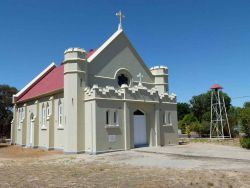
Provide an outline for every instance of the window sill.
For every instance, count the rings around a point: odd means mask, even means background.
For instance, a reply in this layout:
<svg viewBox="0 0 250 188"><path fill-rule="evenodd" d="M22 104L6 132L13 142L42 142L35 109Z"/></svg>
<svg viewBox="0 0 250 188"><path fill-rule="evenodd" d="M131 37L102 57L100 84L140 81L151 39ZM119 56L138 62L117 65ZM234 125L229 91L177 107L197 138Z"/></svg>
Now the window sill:
<svg viewBox="0 0 250 188"><path fill-rule="evenodd" d="M57 130L64 130L64 127L57 127Z"/></svg>
<svg viewBox="0 0 250 188"><path fill-rule="evenodd" d="M170 124L165 124L161 126L165 127L172 127L174 125Z"/></svg>
<svg viewBox="0 0 250 188"><path fill-rule="evenodd" d="M41 127L41 130L47 130L47 127Z"/></svg>
<svg viewBox="0 0 250 188"><path fill-rule="evenodd" d="M21 128L16 129L19 131L21 131Z"/></svg>
<svg viewBox="0 0 250 188"><path fill-rule="evenodd" d="M108 128L119 128L121 126L117 125L105 125L106 130Z"/></svg>

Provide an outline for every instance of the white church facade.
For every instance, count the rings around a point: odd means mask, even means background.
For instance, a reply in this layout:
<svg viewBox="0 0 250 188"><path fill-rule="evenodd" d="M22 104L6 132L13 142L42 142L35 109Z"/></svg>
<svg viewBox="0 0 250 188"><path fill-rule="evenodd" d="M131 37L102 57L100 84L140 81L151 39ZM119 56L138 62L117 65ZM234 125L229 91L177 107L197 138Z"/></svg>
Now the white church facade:
<svg viewBox="0 0 250 188"><path fill-rule="evenodd" d="M142 146L162 146L178 143L177 130L178 129L176 95L174 94L169 94L168 75L168 68L164 66L156 66L150 69L145 64L125 34L122 28L119 28L108 40L97 49L87 52L83 49L79 48L70 48L65 51L63 63L59 66L52 63L17 94L13 96L14 108L14 117L12 123L11 138L13 144L29 147L50 149L58 149L62 150L66 153L82 153L84 152L94 154L112 151L122 150L126 150Z"/></svg>

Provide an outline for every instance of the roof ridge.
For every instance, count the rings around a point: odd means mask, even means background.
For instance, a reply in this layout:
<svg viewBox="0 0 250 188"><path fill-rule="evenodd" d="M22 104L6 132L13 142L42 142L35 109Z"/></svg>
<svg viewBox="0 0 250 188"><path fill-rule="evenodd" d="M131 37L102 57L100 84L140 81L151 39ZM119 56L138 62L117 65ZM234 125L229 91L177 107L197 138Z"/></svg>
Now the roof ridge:
<svg viewBox="0 0 250 188"><path fill-rule="evenodd" d="M93 61L93 59L97 57L111 42L123 32L123 29L118 29L115 33L111 34L113 35L107 39L90 57L88 57L87 61L89 62Z"/></svg>

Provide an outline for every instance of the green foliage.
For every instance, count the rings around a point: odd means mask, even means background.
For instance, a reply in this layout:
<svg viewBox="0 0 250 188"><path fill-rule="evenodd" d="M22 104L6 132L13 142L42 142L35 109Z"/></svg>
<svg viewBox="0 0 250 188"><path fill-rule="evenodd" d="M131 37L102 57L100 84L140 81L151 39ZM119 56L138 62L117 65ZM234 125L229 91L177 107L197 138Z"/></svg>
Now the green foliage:
<svg viewBox="0 0 250 188"><path fill-rule="evenodd" d="M10 135L10 124L13 117L12 110L13 105L12 102L12 95L17 93L17 89L13 87L11 87L7 85L0 85L0 137L5 136L9 137Z"/></svg>
<svg viewBox="0 0 250 188"><path fill-rule="evenodd" d="M189 133L192 131L194 131L201 135L207 135L210 133L210 129L211 107L211 91L208 91L208 92L195 96L194 95L190 101L190 105L187 103L178 103L177 107L178 111L179 128L182 130L182 133ZM220 94L224 97L226 109L227 109L230 126L231 133L233 132L234 128L238 125L240 113L240 108L236 108L231 106L231 98L225 93L221 92ZM229 134L226 131L225 134ZM249 105L250 107L250 102Z"/></svg>
<svg viewBox="0 0 250 188"><path fill-rule="evenodd" d="M234 107L232 105L228 111L228 119L231 132L232 136L235 136L239 134L239 132L240 128L239 130L240 118L241 108L237 107Z"/></svg>
<svg viewBox="0 0 250 188"><path fill-rule="evenodd" d="M250 102L245 102L244 107L245 108L250 108Z"/></svg>
<svg viewBox="0 0 250 188"><path fill-rule="evenodd" d="M250 149L250 138L240 138L240 143L243 148L245 148Z"/></svg>
<svg viewBox="0 0 250 188"><path fill-rule="evenodd" d="M208 121L202 121L201 123L200 134L206 135L210 134L210 122Z"/></svg>
<svg viewBox="0 0 250 188"><path fill-rule="evenodd" d="M186 134L190 135L191 131L194 131L198 129L196 128L200 126L198 125L199 123L196 117L191 114L186 114L188 115L185 115L183 119L179 122L179 128L181 129L182 133L186 133Z"/></svg>
<svg viewBox="0 0 250 188"><path fill-rule="evenodd" d="M250 107L249 103L245 103L244 107L241 111L240 115L241 121L241 131L246 135L244 136L250 138Z"/></svg>
<svg viewBox="0 0 250 188"><path fill-rule="evenodd" d="M190 104L186 103L177 103L177 109L178 117L178 121L182 120L183 119L185 115L190 114L191 112Z"/></svg>
<svg viewBox="0 0 250 188"><path fill-rule="evenodd" d="M201 94L197 96L193 96L191 100L190 101L192 112L194 115L199 121L200 123L203 119L204 121L203 117L205 113L210 113L211 107L211 91L208 91L208 92ZM231 105L231 98L225 93L221 92L221 95L224 97L226 109L229 110L229 109Z"/></svg>

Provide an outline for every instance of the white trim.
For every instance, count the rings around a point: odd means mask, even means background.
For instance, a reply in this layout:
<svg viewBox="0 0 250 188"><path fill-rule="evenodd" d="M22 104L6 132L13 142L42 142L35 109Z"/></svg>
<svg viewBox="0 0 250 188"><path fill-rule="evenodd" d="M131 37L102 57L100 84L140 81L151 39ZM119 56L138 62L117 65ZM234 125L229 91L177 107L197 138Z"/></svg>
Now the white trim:
<svg viewBox="0 0 250 188"><path fill-rule="evenodd" d="M87 60L89 62L90 62L104 50L117 36L120 36L118 35L124 31L122 29L118 29L113 35L98 48Z"/></svg>
<svg viewBox="0 0 250 188"><path fill-rule="evenodd" d="M162 127L173 127L173 125L171 124L163 124Z"/></svg>
<svg viewBox="0 0 250 188"><path fill-rule="evenodd" d="M95 75L93 76L97 78L102 78L115 80L115 78L107 77Z"/></svg>
<svg viewBox="0 0 250 188"><path fill-rule="evenodd" d="M22 89L16 94L15 93L14 97L18 97L29 88L36 82L38 82L36 81L50 70L55 67L56 67L55 63L53 62L38 75L30 82Z"/></svg>
<svg viewBox="0 0 250 188"><path fill-rule="evenodd" d="M106 124L105 127L106 129L111 128L120 128L120 126L118 125Z"/></svg>

